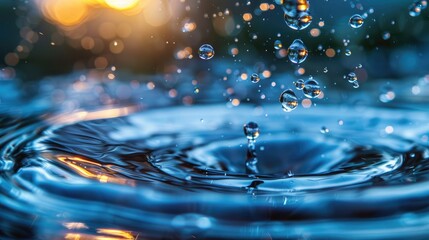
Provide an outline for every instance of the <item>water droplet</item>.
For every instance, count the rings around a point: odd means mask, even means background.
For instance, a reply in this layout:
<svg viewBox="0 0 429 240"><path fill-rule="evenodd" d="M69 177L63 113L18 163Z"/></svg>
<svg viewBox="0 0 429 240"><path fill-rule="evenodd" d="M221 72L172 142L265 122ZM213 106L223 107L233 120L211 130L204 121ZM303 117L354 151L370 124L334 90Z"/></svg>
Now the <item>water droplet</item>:
<svg viewBox="0 0 429 240"><path fill-rule="evenodd" d="M196 87L195 89L194 87L194 93L197 94L200 92L200 89Z"/></svg>
<svg viewBox="0 0 429 240"><path fill-rule="evenodd" d="M208 44L204 44L199 48L198 53L201 59L205 60L209 60L209 59L213 58L215 53L213 48L212 46Z"/></svg>
<svg viewBox="0 0 429 240"><path fill-rule="evenodd" d="M308 51L305 46L301 39L296 39L290 46L288 50L288 57L290 61L297 64L301 63L305 61L308 55Z"/></svg>
<svg viewBox="0 0 429 240"><path fill-rule="evenodd" d="M356 14L352 16L349 21L350 26L354 28L359 28L363 25L364 21L364 20L361 15L357 14Z"/></svg>
<svg viewBox="0 0 429 240"><path fill-rule="evenodd" d="M290 89L288 89L281 93L279 100L282 105L283 111L288 112L290 112L296 109L298 105L298 100L294 92Z"/></svg>
<svg viewBox="0 0 429 240"><path fill-rule="evenodd" d="M294 84L297 90L303 90L304 86L305 86L304 81L303 79L298 79L298 80L294 82Z"/></svg>
<svg viewBox="0 0 429 240"><path fill-rule="evenodd" d="M349 83L353 83L358 80L357 76L354 72L350 72L346 77L346 78Z"/></svg>
<svg viewBox="0 0 429 240"><path fill-rule="evenodd" d="M324 73L328 73L328 68L326 67L324 67L323 71Z"/></svg>
<svg viewBox="0 0 429 240"><path fill-rule="evenodd" d="M323 126L322 126L320 130L321 133L324 134L331 132L330 131L327 127Z"/></svg>
<svg viewBox="0 0 429 240"><path fill-rule="evenodd" d="M360 86L358 82L359 81L354 81L353 84L353 88L359 88Z"/></svg>
<svg viewBox="0 0 429 240"><path fill-rule="evenodd" d="M274 47L276 50L280 50L283 46L281 41L280 40L276 40L274 43Z"/></svg>
<svg viewBox="0 0 429 240"><path fill-rule="evenodd" d="M253 122L248 122L250 123L245 124L243 128L245 136L250 140L254 140L259 137L259 133L260 135L258 124Z"/></svg>
<svg viewBox="0 0 429 240"><path fill-rule="evenodd" d="M254 83L258 83L260 80L260 78L258 74L257 73L253 73L251 76L251 82Z"/></svg>
<svg viewBox="0 0 429 240"><path fill-rule="evenodd" d="M384 103L386 103L390 102L395 99L396 95L393 89L389 84L385 84L385 85L381 87L380 91L379 100Z"/></svg>
<svg viewBox="0 0 429 240"><path fill-rule="evenodd" d="M285 13L284 15L284 19L288 27L289 27L294 30L302 30L306 28L311 24L312 20L312 16L307 12L300 12L297 14L292 16Z"/></svg>
<svg viewBox="0 0 429 240"><path fill-rule="evenodd" d="M284 12L290 16L295 16L299 13L302 12L306 12L308 11L310 6L307 0L282 0L284 1L280 1L283 8Z"/></svg>
<svg viewBox="0 0 429 240"><path fill-rule="evenodd" d="M345 51L345 55L347 56L351 56L352 53L351 50L347 49Z"/></svg>
<svg viewBox="0 0 429 240"><path fill-rule="evenodd" d="M384 32L382 38L383 36L383 40L387 40L390 39L391 35L389 32Z"/></svg>
<svg viewBox="0 0 429 240"><path fill-rule="evenodd" d="M303 92L306 97L310 98L314 98L320 95L321 92L320 87L317 81L315 80L307 80L303 89Z"/></svg>

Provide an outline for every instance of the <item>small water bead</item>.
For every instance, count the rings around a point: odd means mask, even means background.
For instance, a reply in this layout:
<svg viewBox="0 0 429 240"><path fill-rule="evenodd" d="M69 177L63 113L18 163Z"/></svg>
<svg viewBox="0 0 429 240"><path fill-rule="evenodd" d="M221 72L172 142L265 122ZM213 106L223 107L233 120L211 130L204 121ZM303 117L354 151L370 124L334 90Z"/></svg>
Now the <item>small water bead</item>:
<svg viewBox="0 0 429 240"><path fill-rule="evenodd" d="M319 84L316 80L310 79L305 82L305 87L304 85L303 91L304 95L309 98L314 98L319 96L321 92L321 90Z"/></svg>
<svg viewBox="0 0 429 240"><path fill-rule="evenodd" d="M298 99L295 94L291 89L288 89L281 93L279 100L282 105L283 111L288 112L290 112L296 109L298 105Z"/></svg>
<svg viewBox="0 0 429 240"><path fill-rule="evenodd" d="M298 79L298 80L294 82L294 84L297 90L303 90L303 89L305 85L304 80L302 79Z"/></svg>
<svg viewBox="0 0 429 240"><path fill-rule="evenodd" d="M391 35L389 32L387 32L383 33L383 34L382 38L383 36L383 40L387 40L390 39Z"/></svg>
<svg viewBox="0 0 429 240"><path fill-rule="evenodd" d="M321 133L324 134L331 132L330 131L327 127L323 126L322 126L320 130Z"/></svg>
<svg viewBox="0 0 429 240"><path fill-rule="evenodd" d="M364 21L364 20L361 15L357 14L356 14L352 16L349 21L350 26L354 28L359 28L363 25Z"/></svg>
<svg viewBox="0 0 429 240"><path fill-rule="evenodd" d="M258 74L257 73L253 73L251 76L251 82L254 83L258 83L260 80L260 78Z"/></svg>
<svg viewBox="0 0 429 240"><path fill-rule="evenodd" d="M353 83L357 81L358 80L357 76L354 72L350 72L346 77L346 78L349 83Z"/></svg>
<svg viewBox="0 0 429 240"><path fill-rule="evenodd" d="M352 53L351 50L347 49L345 51L345 55L347 56L351 56Z"/></svg>
<svg viewBox="0 0 429 240"><path fill-rule="evenodd" d="M310 12L300 12L294 16L291 16L287 14L284 14L284 19L287 26L294 30L302 30L306 28L310 25L312 21L312 16L308 13Z"/></svg>
<svg viewBox="0 0 429 240"><path fill-rule="evenodd" d="M274 47L276 50L280 50L283 46L282 42L280 40L276 40L274 43Z"/></svg>
<svg viewBox="0 0 429 240"><path fill-rule="evenodd" d="M308 55L308 51L302 40L298 39L296 39L290 46L288 50L288 57L290 61L297 64L301 63L305 61Z"/></svg>
<svg viewBox="0 0 429 240"><path fill-rule="evenodd" d="M354 81L352 86L354 87L352 88L359 88L360 86L358 81Z"/></svg>
<svg viewBox="0 0 429 240"><path fill-rule="evenodd" d="M243 128L245 136L250 140L254 140L259 137L260 133L259 131L259 127L257 123L253 122L248 122L250 123L245 124Z"/></svg>
<svg viewBox="0 0 429 240"><path fill-rule="evenodd" d="M205 44L201 46L198 51L199 57L204 60L208 60L214 57L215 52L212 46L208 44Z"/></svg>

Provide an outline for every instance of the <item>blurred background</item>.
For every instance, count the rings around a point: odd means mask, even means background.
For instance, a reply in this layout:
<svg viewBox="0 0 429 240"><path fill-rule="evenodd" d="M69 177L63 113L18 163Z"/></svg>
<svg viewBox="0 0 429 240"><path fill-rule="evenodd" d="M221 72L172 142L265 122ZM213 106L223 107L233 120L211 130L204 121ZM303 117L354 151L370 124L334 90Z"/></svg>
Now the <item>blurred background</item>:
<svg viewBox="0 0 429 240"><path fill-rule="evenodd" d="M272 78L272 81L266 81L268 86L279 84L275 77L291 76L287 83L291 84L295 78L314 76L321 80L330 88L350 88L350 84L343 80L343 76L354 70L361 85L380 79L388 79L393 82L412 77L425 78L429 68L429 10L422 10L420 16L410 17L409 8L414 0L390 1L353 0L337 1L310 1L310 10L313 20L309 27L300 31L291 30L285 23L282 9L273 1L162 0L1 0L0 5L1 31L0 50L0 80L18 80L25 83L37 82L50 77L63 76L90 70L96 78L114 81L118 79L128 81L141 81L141 76L156 76L149 88L154 87L158 83L187 81L191 86L192 91L200 91L193 88L205 81L232 80L224 89L233 86L237 81L248 80L252 73L259 73L262 80ZM297 38L302 39L309 51L308 59L300 65L291 63L287 56L287 47ZM198 48L206 42L215 48L215 57L207 62L198 58ZM365 18L363 27L355 29L350 27L349 18L354 14L360 14ZM274 49L274 43L278 39L282 44L281 49ZM178 91L168 93L176 97Z"/></svg>

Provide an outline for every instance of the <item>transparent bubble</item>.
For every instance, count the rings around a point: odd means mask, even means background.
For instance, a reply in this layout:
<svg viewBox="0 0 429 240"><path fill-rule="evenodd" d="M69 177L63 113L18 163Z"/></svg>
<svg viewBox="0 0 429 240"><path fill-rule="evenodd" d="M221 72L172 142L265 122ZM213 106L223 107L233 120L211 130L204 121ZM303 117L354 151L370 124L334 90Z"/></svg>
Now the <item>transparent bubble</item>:
<svg viewBox="0 0 429 240"><path fill-rule="evenodd" d="M354 72L350 72L346 77L347 81L351 83L353 83L358 80L357 76Z"/></svg>
<svg viewBox="0 0 429 240"><path fill-rule="evenodd" d="M298 80L294 82L294 84L297 90L303 90L303 89L305 85L304 80L302 79L298 79Z"/></svg>
<svg viewBox="0 0 429 240"><path fill-rule="evenodd" d="M310 25L312 21L312 16L308 13L310 12L300 12L293 16L287 15L289 14L284 14L284 18L287 25L289 27L294 30L301 30L306 28Z"/></svg>
<svg viewBox="0 0 429 240"><path fill-rule="evenodd" d="M356 14L352 16L349 21L350 26L354 28L359 28L363 25L364 21L364 20L361 15L357 14Z"/></svg>
<svg viewBox="0 0 429 240"><path fill-rule="evenodd" d="M201 46L198 51L199 57L204 60L208 60L214 57L215 52L212 46L208 44L205 44Z"/></svg>
<svg viewBox="0 0 429 240"><path fill-rule="evenodd" d="M288 57L290 61L297 64L301 63L305 61L308 55L308 51L301 39L296 39L290 46L288 50Z"/></svg>
<svg viewBox="0 0 429 240"><path fill-rule="evenodd" d="M347 56L351 56L352 53L351 50L347 49L345 51L345 55Z"/></svg>
<svg viewBox="0 0 429 240"><path fill-rule="evenodd" d="M280 40L276 40L274 43L274 47L276 50L280 50L283 46L281 41Z"/></svg>
<svg viewBox="0 0 429 240"><path fill-rule="evenodd" d="M245 124L243 128L245 136L250 140L254 140L259 137L259 133L260 135L258 124L253 122L248 122L250 123Z"/></svg>
<svg viewBox="0 0 429 240"><path fill-rule="evenodd" d="M253 73L251 76L251 82L254 83L258 83L260 80L260 78L258 74L257 73Z"/></svg>
<svg viewBox="0 0 429 240"><path fill-rule="evenodd" d="M291 89L288 89L281 93L279 100L282 105L283 111L288 112L290 112L296 109L298 105L298 99L295 94Z"/></svg>
<svg viewBox="0 0 429 240"><path fill-rule="evenodd" d="M320 87L317 81L312 79L305 81L305 87L304 85L303 91L304 95L309 98L314 98L320 95L321 91Z"/></svg>

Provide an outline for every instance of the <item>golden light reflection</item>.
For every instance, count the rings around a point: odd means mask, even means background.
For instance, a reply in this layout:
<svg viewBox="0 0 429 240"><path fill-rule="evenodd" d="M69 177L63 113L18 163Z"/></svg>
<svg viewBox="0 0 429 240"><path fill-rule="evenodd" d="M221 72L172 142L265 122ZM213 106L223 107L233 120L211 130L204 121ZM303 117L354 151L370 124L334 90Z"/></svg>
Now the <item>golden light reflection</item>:
<svg viewBox="0 0 429 240"><path fill-rule="evenodd" d="M95 179L103 183L112 183L126 185L135 186L135 181L118 177L113 174L101 164L90 160L75 156L61 155L57 155L53 157L53 158L64 164L75 171L79 175L89 179ZM45 154L45 158L52 158L49 154Z"/></svg>
<svg viewBox="0 0 429 240"><path fill-rule="evenodd" d="M133 232L116 229L104 229L101 228L97 229L97 235L95 234L73 233L66 233L64 237L65 239L70 240L133 240L138 238L138 234L133 233Z"/></svg>
<svg viewBox="0 0 429 240"><path fill-rule="evenodd" d="M92 120L99 119L103 119L114 118L127 115L134 112L138 110L138 108L133 106L128 107L117 108L105 109L91 112L85 111L80 111L69 114L60 115L60 116L52 118L47 119L46 121L50 123L59 124L69 124L80 121Z"/></svg>
<svg viewBox="0 0 429 240"><path fill-rule="evenodd" d="M127 15L135 15L140 13L143 9L143 4L148 1L134 0L61 0L38 0L36 1L39 6L43 15L52 22L60 24L67 27L78 25L86 21L88 17L93 15L93 11L99 8L108 8L122 12Z"/></svg>

